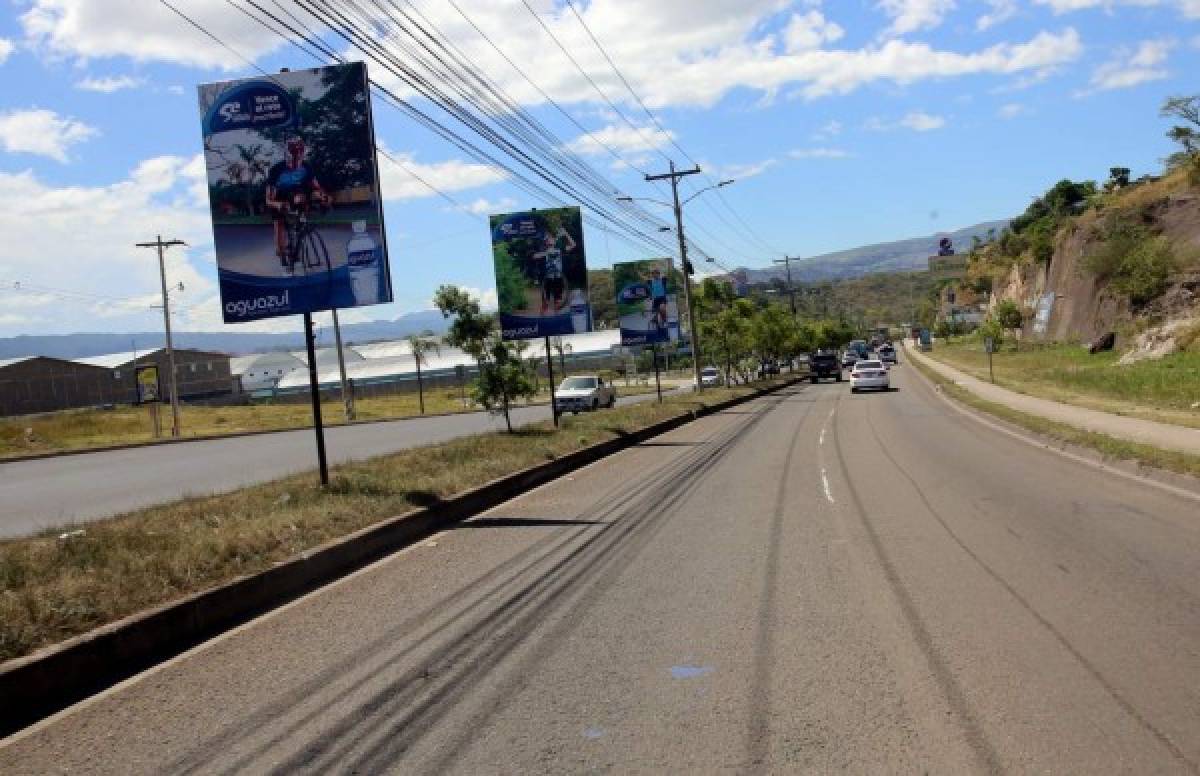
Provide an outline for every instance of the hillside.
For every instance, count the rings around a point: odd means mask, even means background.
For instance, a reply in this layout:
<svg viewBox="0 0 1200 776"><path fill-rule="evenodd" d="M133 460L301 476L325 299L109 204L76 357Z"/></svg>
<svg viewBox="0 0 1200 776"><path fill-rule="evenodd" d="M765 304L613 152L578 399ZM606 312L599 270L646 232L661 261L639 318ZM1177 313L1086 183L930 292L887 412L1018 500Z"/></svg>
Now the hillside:
<svg viewBox="0 0 1200 776"><path fill-rule="evenodd" d="M941 232L931 235L863 246L804 259L792 264L792 281L808 282L860 276L873 273L925 269L928 257L937 253L938 241L949 236L957 253L964 253L972 249L975 237L985 241L990 234L999 234L1008 223L1007 219L977 224L951 232ZM767 269L744 269L750 284L768 283L773 278L785 278L785 270L781 267Z"/></svg>

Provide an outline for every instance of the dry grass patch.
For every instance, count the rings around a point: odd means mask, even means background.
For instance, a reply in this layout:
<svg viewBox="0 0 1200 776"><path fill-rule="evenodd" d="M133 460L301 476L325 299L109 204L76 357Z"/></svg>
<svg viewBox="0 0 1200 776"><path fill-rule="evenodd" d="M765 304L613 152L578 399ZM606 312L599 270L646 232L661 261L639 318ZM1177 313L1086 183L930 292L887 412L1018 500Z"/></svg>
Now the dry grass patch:
<svg viewBox="0 0 1200 776"><path fill-rule="evenodd" d="M750 387L707 391L702 397L670 397L662 404L647 402L606 411L566 417L559 431L548 423L527 427L513 434L493 433L473 436L334 468L329 489L317 488L311 472L221 495L192 498L85 525L81 535L58 538L60 529L40 537L0 541L0 660L15 658L128 615L260 570L325 542L520 470L722 400L751 393Z"/></svg>

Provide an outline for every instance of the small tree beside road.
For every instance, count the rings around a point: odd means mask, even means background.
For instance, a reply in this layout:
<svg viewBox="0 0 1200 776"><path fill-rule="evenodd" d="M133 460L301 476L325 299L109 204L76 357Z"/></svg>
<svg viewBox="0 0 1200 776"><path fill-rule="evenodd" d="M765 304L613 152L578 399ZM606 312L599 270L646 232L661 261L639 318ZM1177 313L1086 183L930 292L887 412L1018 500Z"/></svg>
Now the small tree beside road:
<svg viewBox="0 0 1200 776"><path fill-rule="evenodd" d="M423 387L422 367L427 363L427 354L433 352L440 355L440 346L436 339L424 337L415 334L407 337L406 340L411 348L415 364L418 384L419 406L420 414L424 414Z"/></svg>

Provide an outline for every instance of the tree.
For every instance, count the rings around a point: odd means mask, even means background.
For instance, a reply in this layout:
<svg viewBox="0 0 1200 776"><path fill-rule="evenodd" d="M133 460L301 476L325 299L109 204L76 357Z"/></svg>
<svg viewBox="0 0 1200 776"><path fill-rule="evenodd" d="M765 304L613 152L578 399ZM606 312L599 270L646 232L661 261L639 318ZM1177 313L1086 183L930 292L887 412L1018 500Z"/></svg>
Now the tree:
<svg viewBox="0 0 1200 776"><path fill-rule="evenodd" d="M509 343L502 340L497 330L494 316L482 314L478 301L462 289L452 285L442 285L435 292L434 302L445 318L453 318L445 340L449 345L461 348L476 360L479 372L472 389L474 399L487 409L504 415L508 432L512 432L510 406L513 398L531 398L536 390L529 368L521 356L526 346L524 342Z"/></svg>
<svg viewBox="0 0 1200 776"><path fill-rule="evenodd" d="M550 339L551 347L552 351L558 354L560 362L560 369L562 377L567 377L567 370L565 364L565 355L569 354L573 352L573 346L565 341L563 337L559 336Z"/></svg>
<svg viewBox="0 0 1200 776"><path fill-rule="evenodd" d="M426 338L416 334L407 336L406 340L410 346L416 367L418 386L420 414L424 414L422 367L427 363L427 354L431 351L440 355L440 346L436 339Z"/></svg>
<svg viewBox="0 0 1200 776"><path fill-rule="evenodd" d="M1168 157L1166 161L1169 170L1185 166L1189 168L1189 178L1193 184L1200 185L1200 94L1191 96L1171 96L1165 100L1160 110L1161 117L1172 117L1183 120L1184 124L1177 124L1167 131L1167 137L1180 146L1180 150Z"/></svg>
<svg viewBox="0 0 1200 776"><path fill-rule="evenodd" d="M1112 167L1110 170L1110 176L1105 185L1105 189L1111 191L1126 187L1130 184L1130 180L1131 172L1129 168L1121 167Z"/></svg>
<svg viewBox="0 0 1200 776"><path fill-rule="evenodd" d="M995 321L1003 331L1010 331L1014 333L1022 328L1024 319L1023 313L1016 303L1010 299L1004 299L997 304L993 316Z"/></svg>

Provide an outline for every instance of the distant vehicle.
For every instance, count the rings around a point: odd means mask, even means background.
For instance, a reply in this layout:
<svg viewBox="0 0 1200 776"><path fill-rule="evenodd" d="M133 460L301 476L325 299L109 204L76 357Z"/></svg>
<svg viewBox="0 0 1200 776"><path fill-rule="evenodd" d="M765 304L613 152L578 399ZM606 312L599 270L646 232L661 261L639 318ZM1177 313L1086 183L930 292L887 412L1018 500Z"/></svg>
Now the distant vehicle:
<svg viewBox="0 0 1200 776"><path fill-rule="evenodd" d="M701 387L715 387L720 386L722 382L721 375L718 369L710 366L702 369L700 373Z"/></svg>
<svg viewBox="0 0 1200 776"><path fill-rule="evenodd" d="M809 356L810 381L815 384L821 378L834 377L837 382L842 382L842 367L836 352L828 351L819 351Z"/></svg>
<svg viewBox="0 0 1200 776"><path fill-rule="evenodd" d="M921 328L919 334L918 345L918 349L922 351L931 351L933 346L931 333L928 328Z"/></svg>
<svg viewBox="0 0 1200 776"><path fill-rule="evenodd" d="M853 366L860 358L859 354L854 350L848 349L842 353L840 363L843 368L848 368Z"/></svg>
<svg viewBox="0 0 1200 776"><path fill-rule="evenodd" d="M879 359L886 364L897 364L897 357L895 348L892 345L884 343L878 350Z"/></svg>
<svg viewBox="0 0 1200 776"><path fill-rule="evenodd" d="M760 379L763 378L774 375L778 375L780 371L779 365L773 361L765 361L760 364L759 372L758 372Z"/></svg>
<svg viewBox="0 0 1200 776"><path fill-rule="evenodd" d="M859 339L849 343L846 350L854 351L860 359L869 357L870 347L865 340Z"/></svg>
<svg viewBox="0 0 1200 776"><path fill-rule="evenodd" d="M590 410L597 410L602 407L614 407L616 400L616 391L611 383L606 383L601 377L594 376L574 376L565 378L558 386L555 397L555 406L559 413L568 412L577 413Z"/></svg>
<svg viewBox="0 0 1200 776"><path fill-rule="evenodd" d="M856 393L864 389L875 389L885 391L890 390L890 383L887 369L882 361L865 359L857 362L850 374L851 393Z"/></svg>

